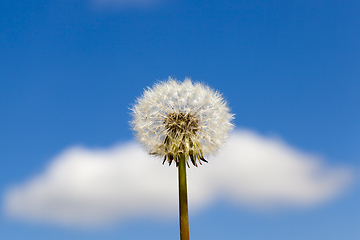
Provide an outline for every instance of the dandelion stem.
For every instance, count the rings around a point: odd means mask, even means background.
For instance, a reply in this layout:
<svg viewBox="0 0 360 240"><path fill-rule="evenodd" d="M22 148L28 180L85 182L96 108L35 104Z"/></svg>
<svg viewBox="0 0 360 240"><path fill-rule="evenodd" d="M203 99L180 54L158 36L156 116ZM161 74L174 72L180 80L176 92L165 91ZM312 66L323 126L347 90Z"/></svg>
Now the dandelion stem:
<svg viewBox="0 0 360 240"><path fill-rule="evenodd" d="M186 174L186 163L185 154L180 154L180 157L178 167L179 189L179 211L180 233L180 240L189 240L189 232L188 211L187 191Z"/></svg>

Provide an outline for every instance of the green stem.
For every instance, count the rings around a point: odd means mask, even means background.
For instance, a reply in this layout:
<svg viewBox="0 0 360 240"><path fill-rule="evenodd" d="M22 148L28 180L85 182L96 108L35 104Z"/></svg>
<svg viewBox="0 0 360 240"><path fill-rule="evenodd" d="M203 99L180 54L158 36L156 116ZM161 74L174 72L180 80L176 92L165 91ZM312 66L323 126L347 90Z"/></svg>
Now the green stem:
<svg viewBox="0 0 360 240"><path fill-rule="evenodd" d="M185 154L181 154L180 157L178 166L179 188L179 210L180 232L180 240L189 240L189 232L188 211L187 193L186 174L186 163Z"/></svg>

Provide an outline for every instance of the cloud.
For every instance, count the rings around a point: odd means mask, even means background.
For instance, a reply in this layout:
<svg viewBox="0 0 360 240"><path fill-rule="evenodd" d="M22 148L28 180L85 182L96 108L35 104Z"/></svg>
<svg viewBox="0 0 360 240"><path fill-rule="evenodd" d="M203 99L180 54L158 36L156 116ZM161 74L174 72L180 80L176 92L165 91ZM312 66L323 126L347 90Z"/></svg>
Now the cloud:
<svg viewBox="0 0 360 240"><path fill-rule="evenodd" d="M135 143L130 142L107 149L89 149L81 147L74 147L66 150L51 161L45 172L17 186L11 186L5 195L5 210L9 216L33 220L54 222L73 225L94 225L140 217L171 218L177 216L177 169L173 166L169 167L161 165L161 160L150 156ZM319 157L304 153L290 147L278 139L264 137L250 131L236 130L218 155L208 159L209 163L196 168L192 166L188 171L189 205L191 212L205 208L215 201L220 200L255 208L288 206L293 207L314 205L335 197L343 191L351 180L351 172L345 168L326 166Z"/></svg>

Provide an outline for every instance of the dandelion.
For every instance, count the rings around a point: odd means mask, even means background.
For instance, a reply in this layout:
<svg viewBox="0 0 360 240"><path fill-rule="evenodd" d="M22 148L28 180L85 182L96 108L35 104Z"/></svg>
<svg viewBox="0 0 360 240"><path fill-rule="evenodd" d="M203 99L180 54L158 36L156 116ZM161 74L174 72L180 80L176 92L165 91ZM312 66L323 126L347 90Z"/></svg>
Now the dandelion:
<svg viewBox="0 0 360 240"><path fill-rule="evenodd" d="M187 197L186 176L186 163L189 168L189 160L196 167L203 162L207 162L204 155L215 153L226 139L229 131L233 128L232 120L234 116L230 112L226 102L222 98L221 94L211 89L206 85L192 82L187 78L182 82L169 78L168 81L158 83L144 91L142 97L138 98L135 105L132 109L133 119L131 123L137 139L148 151L152 155L163 157L163 164L167 161L170 166L174 160L178 168L179 178L180 226L180 232L181 240L185 239L189 239L188 222Z"/></svg>
<svg viewBox="0 0 360 240"><path fill-rule="evenodd" d="M141 98L137 99L137 103L133 108L133 118L132 125L137 137L138 141L144 145L151 155L155 155L163 157L170 164L174 161L178 163L180 154L185 154L187 163L189 157L193 165L197 166L201 161L205 161L204 154L215 153L227 137L229 131L234 126L230 123L234 116L229 113L229 108L219 93L202 84L198 83L193 84L190 79L186 79L183 83L170 78L165 82L160 82L153 87L146 90Z"/></svg>

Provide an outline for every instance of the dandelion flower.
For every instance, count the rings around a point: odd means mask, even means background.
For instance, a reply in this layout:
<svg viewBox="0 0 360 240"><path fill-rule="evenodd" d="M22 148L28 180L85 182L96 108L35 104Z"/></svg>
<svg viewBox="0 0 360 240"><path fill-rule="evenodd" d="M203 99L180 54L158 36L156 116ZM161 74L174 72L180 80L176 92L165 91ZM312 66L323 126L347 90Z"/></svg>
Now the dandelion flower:
<svg viewBox="0 0 360 240"><path fill-rule="evenodd" d="M179 204L180 240L189 240L189 231L186 174L186 163L189 167L188 160L190 158L193 165L197 166L197 162L205 161L204 154L213 153L217 151L228 135L228 131L233 128L231 121L233 117L221 95L217 92L202 84L198 83L193 83L187 78L182 82L169 78L168 81L158 83L152 88L145 90L143 96L137 99L137 102L132 109L133 117L132 126L136 133L137 138L148 150L150 154L164 157L164 163L167 159L169 166L174 160L178 166L179 186Z"/></svg>
<svg viewBox="0 0 360 240"><path fill-rule="evenodd" d="M185 154L186 163L189 167L188 161L189 157L194 166L203 161L207 162L204 157L204 154L208 154L215 153L226 139L229 131L234 127L231 121L233 117L229 110L227 104L219 93L205 85L200 83L192 83L188 77L182 82L169 78L168 81L160 82L144 91L142 97L138 98L135 105L132 109L133 117L132 125L133 129L136 133L136 137L139 142L144 145L151 155L159 156L164 158L164 163L167 159L169 165L174 161L178 164L180 154Z"/></svg>

